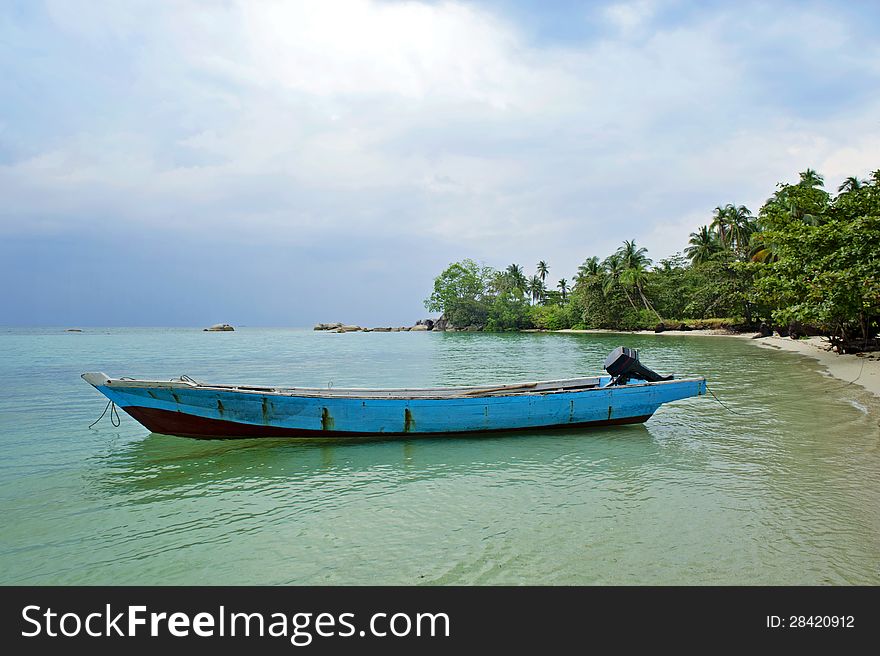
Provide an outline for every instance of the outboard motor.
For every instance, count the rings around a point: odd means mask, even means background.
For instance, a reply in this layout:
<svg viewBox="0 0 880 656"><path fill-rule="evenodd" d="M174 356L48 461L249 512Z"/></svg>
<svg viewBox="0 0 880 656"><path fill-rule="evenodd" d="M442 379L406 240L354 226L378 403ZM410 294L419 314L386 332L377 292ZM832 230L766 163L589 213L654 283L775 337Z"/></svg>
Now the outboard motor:
<svg viewBox="0 0 880 656"><path fill-rule="evenodd" d="M672 380L673 375L662 376L643 365L639 362L638 350L621 346L613 350L605 360L604 368L612 378L610 385L625 385L631 377L648 382L656 382Z"/></svg>

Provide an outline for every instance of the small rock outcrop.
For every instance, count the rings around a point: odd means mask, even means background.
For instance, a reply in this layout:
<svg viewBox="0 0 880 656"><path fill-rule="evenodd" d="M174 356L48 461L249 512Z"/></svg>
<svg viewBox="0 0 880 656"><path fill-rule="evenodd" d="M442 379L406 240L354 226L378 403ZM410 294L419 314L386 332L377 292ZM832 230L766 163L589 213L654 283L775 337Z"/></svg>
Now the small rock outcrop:
<svg viewBox="0 0 880 656"><path fill-rule="evenodd" d="M203 331L214 332L226 332L235 330L233 326L223 323L225 324L215 324L207 328L203 329Z"/></svg>
<svg viewBox="0 0 880 656"><path fill-rule="evenodd" d="M314 326L313 330L318 331L323 331L334 330L340 328L343 324L339 322L334 323L320 323Z"/></svg>
<svg viewBox="0 0 880 656"><path fill-rule="evenodd" d="M410 328L411 331L426 331L431 330L424 324L418 324Z"/></svg>

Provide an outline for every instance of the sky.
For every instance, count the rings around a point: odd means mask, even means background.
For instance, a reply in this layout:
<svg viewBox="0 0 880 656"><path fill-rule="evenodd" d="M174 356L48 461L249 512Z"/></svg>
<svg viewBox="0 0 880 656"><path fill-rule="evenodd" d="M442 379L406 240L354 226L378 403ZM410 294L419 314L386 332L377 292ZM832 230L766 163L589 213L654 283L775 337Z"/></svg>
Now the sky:
<svg viewBox="0 0 880 656"><path fill-rule="evenodd" d="M777 185L809 167L825 175L827 188L880 167L880 2L590 2L210 1L0 0L0 325L105 326L203 326L221 322L252 326L304 326L333 320L370 326L409 325L428 315L423 305L435 277L448 263L468 257L500 269L516 261L531 275L539 259L549 262L551 281L571 277L585 257L610 254L625 239L635 239L655 261L681 250L718 204L744 204L756 212Z"/></svg>

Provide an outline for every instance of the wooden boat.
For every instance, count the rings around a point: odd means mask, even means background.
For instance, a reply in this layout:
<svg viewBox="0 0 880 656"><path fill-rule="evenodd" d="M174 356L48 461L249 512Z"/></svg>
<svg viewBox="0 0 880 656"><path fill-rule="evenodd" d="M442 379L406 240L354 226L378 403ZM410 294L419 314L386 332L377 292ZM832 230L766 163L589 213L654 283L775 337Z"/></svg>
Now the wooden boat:
<svg viewBox="0 0 880 656"><path fill-rule="evenodd" d="M701 377L678 379L660 376L640 364L637 351L619 347L604 362L609 375L558 380L479 386L412 389L354 389L293 388L199 383L185 376L169 381L111 378L95 371L81 376L109 399L152 432L200 438L311 437L363 437L379 435L452 434L638 423L647 421L661 404L706 393L706 381Z"/></svg>

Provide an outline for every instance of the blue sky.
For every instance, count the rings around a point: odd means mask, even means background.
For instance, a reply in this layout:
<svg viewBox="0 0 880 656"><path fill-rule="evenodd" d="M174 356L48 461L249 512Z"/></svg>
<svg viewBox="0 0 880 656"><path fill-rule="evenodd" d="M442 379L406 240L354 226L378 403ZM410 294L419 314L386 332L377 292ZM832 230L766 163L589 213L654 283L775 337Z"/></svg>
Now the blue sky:
<svg viewBox="0 0 880 656"><path fill-rule="evenodd" d="M371 325L408 324L427 314L421 306L435 276L449 261L469 257L500 268L517 261L530 273L540 258L549 261L552 279L569 278L586 256L608 254L625 238L648 247L655 260L683 249L689 233L708 220L715 205L733 202L757 209L779 181L792 180L807 166L825 174L829 188L880 166L880 3L503 2L174 2L6 2L0 8L0 325L204 325L225 320L239 325L300 326L335 320Z"/></svg>

